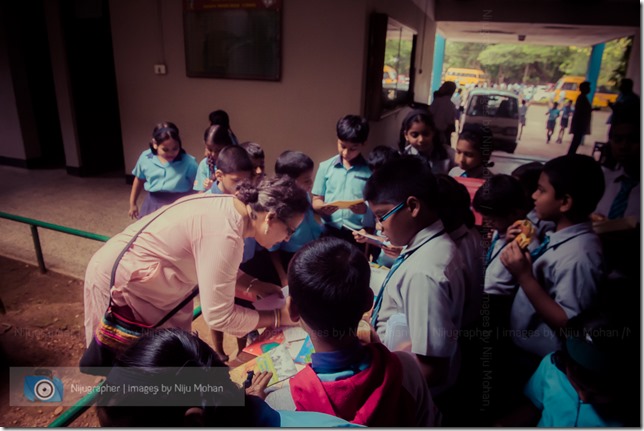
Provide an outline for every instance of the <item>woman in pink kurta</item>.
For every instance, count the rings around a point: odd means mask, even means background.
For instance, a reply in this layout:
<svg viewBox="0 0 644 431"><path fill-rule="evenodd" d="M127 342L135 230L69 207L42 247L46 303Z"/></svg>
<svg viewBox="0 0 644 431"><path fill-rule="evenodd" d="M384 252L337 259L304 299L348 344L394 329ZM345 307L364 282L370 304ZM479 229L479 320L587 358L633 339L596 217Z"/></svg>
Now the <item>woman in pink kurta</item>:
<svg viewBox="0 0 644 431"><path fill-rule="evenodd" d="M253 237L262 246L268 248L281 241L287 240L301 222L308 205L306 192L298 188L291 179L269 179L255 187L248 184L240 186L236 195L194 195L183 198L139 220L111 239L93 256L87 268L84 287L86 344L90 343L96 328L107 308L111 294L115 309L119 314L145 324L154 325L180 303L198 285L204 319L211 329L242 336L254 329L273 325L275 318L273 311L257 311L235 305L234 300L239 268L242 258L244 237ZM161 326L190 330L193 306L191 302ZM144 228L121 259L117 267L114 286L110 286L111 273L118 256L135 234ZM251 284L251 292L262 294L273 293L278 287L267 283L255 282ZM289 323L288 313L282 309L282 323Z"/></svg>

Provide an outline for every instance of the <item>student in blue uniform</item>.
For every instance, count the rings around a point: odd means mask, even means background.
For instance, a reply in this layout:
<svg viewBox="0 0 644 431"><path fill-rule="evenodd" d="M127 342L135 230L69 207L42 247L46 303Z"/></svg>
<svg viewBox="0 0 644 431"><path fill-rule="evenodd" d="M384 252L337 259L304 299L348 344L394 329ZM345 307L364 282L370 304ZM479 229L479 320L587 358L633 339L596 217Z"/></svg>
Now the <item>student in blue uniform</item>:
<svg viewBox="0 0 644 431"><path fill-rule="evenodd" d="M140 218L165 205L169 204L182 197L192 193L192 189L197 169L197 163L194 157L186 153L182 146L178 128L174 123L166 122L156 125L152 133L153 137L149 144L150 148L141 154L132 173L134 177L130 199L129 217ZM140 210L137 204L138 198L144 188L148 193Z"/></svg>
<svg viewBox="0 0 644 431"><path fill-rule="evenodd" d="M199 164L193 187L193 190L201 192L211 189L214 178L214 174L216 170L216 161L221 150L228 146L234 145L231 135L226 127L222 125L211 125L204 131L205 158Z"/></svg>
<svg viewBox="0 0 644 431"><path fill-rule="evenodd" d="M240 144L240 146L246 150L250 158L254 168L253 173L253 183L258 184L265 176L265 154L262 148L257 142L247 141Z"/></svg>
<svg viewBox="0 0 644 431"><path fill-rule="evenodd" d="M380 246L371 244L367 244L367 254L370 259L380 265L390 268L394 261L401 252L402 247L392 246L389 242ZM392 147L380 145L373 148L367 156L367 163L373 174L381 167L391 160L400 158L400 153ZM375 235L382 236L380 227L375 221L374 212L369 209L364 217L364 225L369 226L375 226ZM353 233L356 242L361 243L367 243L367 238L360 234L371 233L366 229L362 229Z"/></svg>
<svg viewBox="0 0 644 431"><path fill-rule="evenodd" d="M516 241L509 244L500 255L501 260L517 281L520 287L513 301L510 322L514 342L520 349L538 360L561 347L560 333L569 319L594 305L598 298L600 284L604 276L604 259L600 239L594 231L589 217L599 201L604 191L604 180L600 165L591 157L577 154L555 158L546 163L540 176L538 189L534 194L536 213L540 219L556 222L556 230L547 235L538 254L530 255L520 249ZM531 361L526 356L526 365Z"/></svg>
<svg viewBox="0 0 644 431"><path fill-rule="evenodd" d="M320 237L322 230L322 225L316 218L315 214L311 206L306 213L303 221L298 227L292 237L287 241L279 243L269 250L272 263L278 276L281 285L284 286L288 283L287 276L287 269L291 259L298 250L307 243ZM313 185L313 177L314 163L312 159L302 152L287 150L281 154L276 161L275 166L275 175L280 176L285 175L294 180L299 187L307 191L310 195Z"/></svg>
<svg viewBox="0 0 644 431"><path fill-rule="evenodd" d="M538 187L538 180L543 169L543 163L534 161L536 162L530 162L520 166L511 172L511 175L519 180L524 190L529 206L531 209L526 216L526 217L535 227L537 234L537 239L541 242L544 238L546 233L555 230L555 223L539 219L534 208L534 202L532 196Z"/></svg>
<svg viewBox="0 0 644 431"><path fill-rule="evenodd" d="M438 215L439 200L436 180L425 160L414 156L408 156L385 164L368 179L364 192L364 196L382 227L383 232L394 246L405 246L386 277L376 299L370 322L382 341L393 350L398 350L397 343L391 344L386 340L404 331L393 328L392 321L397 316L401 316L406 327L411 350L416 356L433 395L443 391L455 382L459 366L457 335L461 327L465 294L464 265L460 252L446 231Z"/></svg>
<svg viewBox="0 0 644 431"><path fill-rule="evenodd" d="M639 349L634 330L640 324L632 325L626 321L622 313L618 315L602 308L602 310L588 310L570 319L564 332L565 336L561 349L545 356L525 387L523 392L527 398L526 405L499 421L498 425L516 427L536 426L540 427L577 428L635 427L640 426L639 380L634 378L639 367Z"/></svg>
<svg viewBox="0 0 644 431"><path fill-rule="evenodd" d="M355 115L346 115L339 120L336 126L337 136L337 150L339 154L321 163L317 172L312 190L313 198L313 209L321 215L324 221L324 235L334 236L356 244L351 230L347 229L344 225L357 230L362 229L364 215L367 211L367 207L364 202L352 206L348 209L340 209L335 206L324 206L328 203L336 201L350 201L362 199L362 193L366 182L371 175L371 171L361 153L367 140L369 132L369 125L365 118Z"/></svg>

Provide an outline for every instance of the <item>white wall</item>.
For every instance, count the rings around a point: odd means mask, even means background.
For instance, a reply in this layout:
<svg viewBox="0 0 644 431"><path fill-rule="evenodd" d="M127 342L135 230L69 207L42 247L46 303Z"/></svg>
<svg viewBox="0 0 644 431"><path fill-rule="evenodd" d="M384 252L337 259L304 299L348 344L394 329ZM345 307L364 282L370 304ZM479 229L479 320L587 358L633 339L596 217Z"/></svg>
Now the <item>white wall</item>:
<svg viewBox="0 0 644 431"><path fill-rule="evenodd" d="M125 160L127 174L131 171L140 153L146 149L153 126L160 121L173 121L179 126L185 149L199 160L203 157L203 131L208 125L208 113L216 109L224 109L229 113L233 130L240 140L255 140L265 149L268 171L272 172L276 157L286 149L300 150L310 155L316 163L331 157L336 151L335 124L344 114L361 114L363 109L365 67L369 14L373 10L386 13L421 34L424 13L410 1L366 0L284 0L282 39L282 78L280 82L189 78L185 73L182 4L174 0L160 0L161 10L158 14L155 0L110 1L111 21ZM403 115L399 112L371 124L372 131L366 151L378 144L394 145ZM425 36L422 73L418 76L416 100L427 101L433 45L434 24L428 20ZM166 62L168 75L153 75L153 65L158 62ZM428 7L433 8L433 0L428 0Z"/></svg>
<svg viewBox="0 0 644 431"><path fill-rule="evenodd" d="M215 109L225 109L230 115L232 128L240 140L255 140L265 149L268 167L271 172L275 158L285 149L303 150L317 161L330 157L335 151L335 123L344 114L361 112L362 82L367 19L364 1L326 0L286 0L283 12L283 33L282 78L281 82L188 78L185 73L182 3L174 0L161 0L163 38L159 37L155 0L110 1L110 9L115 62L126 167L126 173L131 171L140 153L145 150L155 123L168 120L178 124L186 150L200 160L203 156L203 131L208 125L208 113ZM164 51L168 75L153 75L153 66Z"/></svg>

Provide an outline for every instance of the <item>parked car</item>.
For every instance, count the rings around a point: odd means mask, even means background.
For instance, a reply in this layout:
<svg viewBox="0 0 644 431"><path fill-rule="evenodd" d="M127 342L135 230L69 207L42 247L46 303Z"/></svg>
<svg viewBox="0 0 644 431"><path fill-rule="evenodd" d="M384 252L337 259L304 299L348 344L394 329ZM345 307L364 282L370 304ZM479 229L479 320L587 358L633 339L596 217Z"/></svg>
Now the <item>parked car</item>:
<svg viewBox="0 0 644 431"><path fill-rule="evenodd" d="M467 124L483 124L491 128L493 139L492 149L510 153L514 153L517 146L516 138L517 138L519 123L519 98L512 92L493 89L480 89L476 88L470 91L462 120L462 128Z"/></svg>

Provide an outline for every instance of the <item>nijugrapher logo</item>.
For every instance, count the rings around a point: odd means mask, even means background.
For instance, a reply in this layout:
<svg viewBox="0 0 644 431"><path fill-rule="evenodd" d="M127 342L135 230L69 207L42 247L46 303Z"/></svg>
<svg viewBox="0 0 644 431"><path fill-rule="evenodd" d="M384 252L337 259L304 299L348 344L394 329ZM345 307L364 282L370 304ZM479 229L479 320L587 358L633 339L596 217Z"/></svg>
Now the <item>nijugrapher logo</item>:
<svg viewBox="0 0 644 431"><path fill-rule="evenodd" d="M27 399L33 402L39 401L46 402L59 402L63 401L63 393L64 389L62 381L58 378L53 376L53 374L50 370L40 369L41 370L36 370L35 375L25 376L24 383L24 388L23 392Z"/></svg>

